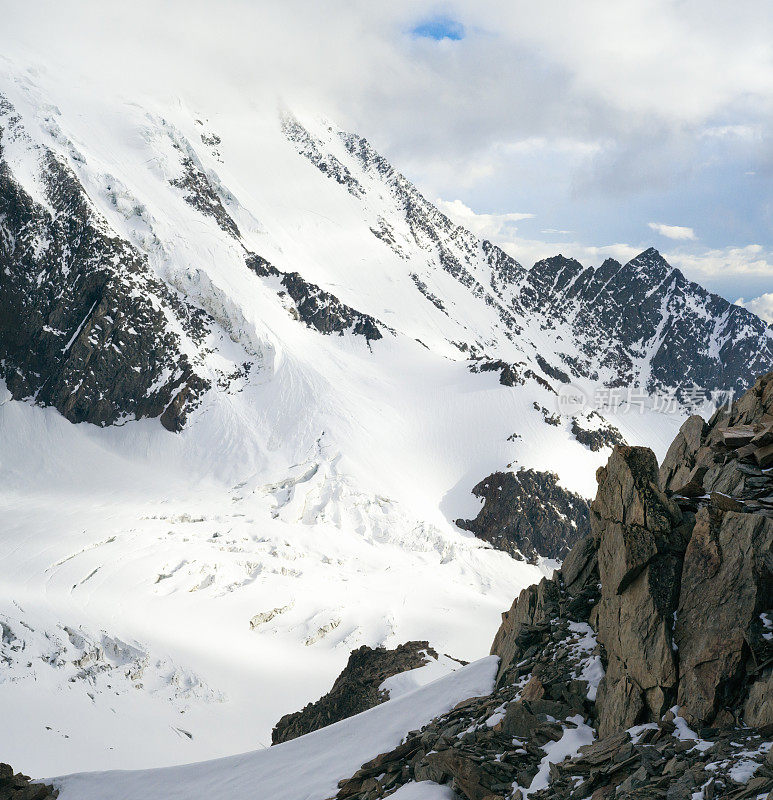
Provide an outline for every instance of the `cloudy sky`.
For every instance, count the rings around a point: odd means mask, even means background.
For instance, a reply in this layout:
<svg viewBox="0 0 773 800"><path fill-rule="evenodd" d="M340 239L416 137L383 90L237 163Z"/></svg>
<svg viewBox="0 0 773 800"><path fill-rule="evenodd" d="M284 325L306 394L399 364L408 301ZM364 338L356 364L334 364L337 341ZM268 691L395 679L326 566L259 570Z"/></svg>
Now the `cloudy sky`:
<svg viewBox="0 0 773 800"><path fill-rule="evenodd" d="M608 255L624 259L652 244L693 278L734 301L741 296L756 311L773 319L773 17L768 0L643 0L639 2L483 0L437 3L416 0L364 1L157 0L152 2L0 0L2 51L45 59L134 90L195 94L198 102L226 104L273 102L276 97L320 111L366 136L451 216L502 244L525 264L559 251L595 265Z"/></svg>

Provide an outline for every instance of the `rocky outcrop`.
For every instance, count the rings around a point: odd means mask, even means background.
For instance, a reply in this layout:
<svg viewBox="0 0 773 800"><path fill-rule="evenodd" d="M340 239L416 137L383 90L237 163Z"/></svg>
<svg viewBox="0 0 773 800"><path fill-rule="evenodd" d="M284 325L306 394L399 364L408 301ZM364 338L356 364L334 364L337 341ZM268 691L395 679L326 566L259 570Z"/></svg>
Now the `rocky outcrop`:
<svg viewBox="0 0 773 800"><path fill-rule="evenodd" d="M597 612L598 636L606 650L608 662L607 673L600 687L600 712L599 731L601 736L635 724L643 716L657 720L673 702L678 676L671 635L673 616L678 601L682 560L689 529L682 526L682 515L677 505L668 499L658 486L658 465L653 453L646 448L617 447L606 465L598 471L598 493L591 507L591 526L598 545L598 562L602 593Z"/></svg>
<svg viewBox="0 0 773 800"><path fill-rule="evenodd" d="M626 443L620 431L616 427L605 421L602 421L597 428L591 429L583 428L579 423L577 419L573 417L571 425L571 431L576 440L592 451L597 452L605 448L612 448L616 445ZM599 417L595 412L590 412Z"/></svg>
<svg viewBox="0 0 773 800"><path fill-rule="evenodd" d="M363 187L346 166L335 156L327 151L321 143L288 111L284 111L281 120L283 132L286 138L296 146L298 152L306 158L323 173L340 184L352 195L359 198L363 196L364 192Z"/></svg>
<svg viewBox="0 0 773 800"><path fill-rule="evenodd" d="M30 778L20 773L15 773L9 764L0 763L0 800L55 800L59 793L53 786L31 782Z"/></svg>
<svg viewBox="0 0 773 800"><path fill-rule="evenodd" d="M388 795L407 782L429 780L451 785L460 797L470 800L490 800L512 796L517 786L529 786L540 770L544 753L567 735L575 735L590 743L593 734L585 722L590 716L600 669L595 639L588 624L572 620L563 614L539 624L519 628L518 661L510 665L493 694L464 701L420 730L410 732L398 747L366 763L350 778L339 782L338 800L374 800ZM568 593L556 586L561 605L572 602Z"/></svg>
<svg viewBox="0 0 773 800"><path fill-rule="evenodd" d="M317 701L307 705L302 711L284 715L272 730L272 745L284 742L360 713L389 699L388 692L380 688L386 679L408 670L420 668L439 656L426 641L409 641L391 650L383 647L373 648L363 645L351 653L347 664L329 692Z"/></svg>
<svg viewBox="0 0 773 800"><path fill-rule="evenodd" d="M770 699L773 664L773 623L768 622L773 604L773 479L768 462L768 450L773 442L773 372L762 376L731 409L717 412L707 425L693 417L686 422L668 452L659 474L662 482L686 512L696 512L696 524L686 552L682 576L683 587L676 619L675 642L679 652L681 675L679 700L683 715L694 724L728 724L739 717L754 725L773 725L773 703Z"/></svg>
<svg viewBox="0 0 773 800"><path fill-rule="evenodd" d="M470 520L456 519L458 526L473 533L478 537L517 558L535 562L539 556L561 559L568 553L574 543L589 532L589 506L584 498L559 486L557 476L553 473L522 469L517 472L497 472L487 477L473 488L472 493L485 501L476 519Z"/></svg>
<svg viewBox="0 0 773 800"><path fill-rule="evenodd" d="M681 714L693 725L733 725L745 715L744 704L751 682L758 682L757 694L764 695L770 683L773 648L770 640L763 637L766 631L760 616L773 607L773 550L773 519L759 515L720 510L711 505L700 509L685 557L674 638L678 650L680 674L678 702ZM748 709L756 725L773 724L773 716L752 699Z"/></svg>
<svg viewBox="0 0 773 800"><path fill-rule="evenodd" d="M301 275L295 272L286 273L281 271L261 257L254 254L248 254L244 262L253 272L261 277L272 277L279 278L283 289L292 301L295 315L307 325L324 334L349 332L364 337L368 342L378 340L383 337L379 324L373 317L362 313L346 305L333 295L325 291L318 286L305 280Z"/></svg>
<svg viewBox="0 0 773 800"><path fill-rule="evenodd" d="M528 796L535 800L562 800L566 798L591 798L597 800L616 797L643 800L695 800L702 799L751 800L755 798L769 798L773 783L773 763L769 751L769 734L756 729L714 730L710 739L699 738L692 730L688 729L669 710L658 723L645 728L619 732L579 748L577 755L550 767L550 785Z"/></svg>
<svg viewBox="0 0 773 800"><path fill-rule="evenodd" d="M202 311L191 306L152 275L145 258L129 242L115 235L95 209L73 171L51 151L27 141L26 133L12 106L0 96L0 373L14 399L33 399L38 404L55 406L69 421L107 425L131 418L160 417L166 428L178 431L209 385L187 353L195 353L210 332L211 320ZM28 147L27 155L37 174L41 196L34 198L18 183L4 149L8 142Z"/></svg>
<svg viewBox="0 0 773 800"><path fill-rule="evenodd" d="M214 219L221 229L238 240L241 236L239 229L232 217L228 213L218 193L212 185L201 164L191 151L182 155L180 159L181 175L170 181L171 185L182 190L185 201L201 213ZM175 143L177 150L182 150L179 144Z"/></svg>
<svg viewBox="0 0 773 800"><path fill-rule="evenodd" d="M718 414L707 424L698 418L688 419L660 469L651 450L620 445L597 475L598 493L591 507L591 532L574 546L555 575L523 590L503 619L491 650L501 661L493 694L471 699L407 737L394 751L380 755L339 785L339 799L375 800L414 780L448 783L460 797L473 800L537 798L541 800L602 800L613 797L678 800L773 797L773 521L763 501L773 490L773 469L759 466L759 450L768 446L773 398L773 374L765 376L727 412Z"/></svg>

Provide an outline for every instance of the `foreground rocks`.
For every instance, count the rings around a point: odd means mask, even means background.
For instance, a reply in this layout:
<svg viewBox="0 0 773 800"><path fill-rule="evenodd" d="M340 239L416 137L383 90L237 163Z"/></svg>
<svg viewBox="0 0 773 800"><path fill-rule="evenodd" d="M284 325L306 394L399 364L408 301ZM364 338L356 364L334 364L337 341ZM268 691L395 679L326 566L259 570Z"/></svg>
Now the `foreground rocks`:
<svg viewBox="0 0 773 800"><path fill-rule="evenodd" d="M51 786L38 783L32 783L29 777L19 773L14 774L13 770L9 764L0 763L0 800L54 800L58 795L58 791Z"/></svg>
<svg viewBox="0 0 773 800"><path fill-rule="evenodd" d="M470 700L408 735L398 747L373 759L339 785L338 800L376 800L415 780L447 783L464 799L600 800L613 797L683 800L773 798L773 519L768 504L773 498L773 476L766 449L773 440L773 373L764 376L728 411L718 413L707 423L695 417L686 422L659 470L653 453L645 448L618 446L597 476L599 487L590 512L590 533L575 545L553 577L525 589L504 616L491 651L501 659L494 693Z"/></svg>
<svg viewBox="0 0 773 800"><path fill-rule="evenodd" d="M409 641L393 649L361 647L352 652L345 668L336 680L331 690L316 702L308 704L302 711L284 715L272 730L272 745L284 742L367 710L389 699L388 692L379 689L386 679L403 672L421 667L438 658L437 652L425 641Z"/></svg>
<svg viewBox="0 0 773 800"><path fill-rule="evenodd" d="M622 447L614 451L606 467L599 469L597 497L592 505L592 530L597 543L602 596L595 613L599 638L607 652L607 672L601 685L599 732L601 736L633 725L641 719L659 719L673 702L678 680L678 668L672 644L673 617L678 602L682 561L689 534L689 523L683 524L680 510L658 487L658 465L652 452L644 448Z"/></svg>

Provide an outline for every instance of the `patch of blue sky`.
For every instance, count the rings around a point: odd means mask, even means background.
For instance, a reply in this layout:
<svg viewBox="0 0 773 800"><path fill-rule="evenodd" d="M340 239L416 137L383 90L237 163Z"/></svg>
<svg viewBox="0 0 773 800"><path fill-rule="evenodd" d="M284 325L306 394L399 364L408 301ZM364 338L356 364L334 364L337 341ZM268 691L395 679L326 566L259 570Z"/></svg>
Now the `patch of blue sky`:
<svg viewBox="0 0 773 800"><path fill-rule="evenodd" d="M421 38L428 38L437 41L446 39L456 41L463 39L465 36L465 28L463 24L450 17L442 15L438 15L426 19L414 26L411 30L413 36Z"/></svg>

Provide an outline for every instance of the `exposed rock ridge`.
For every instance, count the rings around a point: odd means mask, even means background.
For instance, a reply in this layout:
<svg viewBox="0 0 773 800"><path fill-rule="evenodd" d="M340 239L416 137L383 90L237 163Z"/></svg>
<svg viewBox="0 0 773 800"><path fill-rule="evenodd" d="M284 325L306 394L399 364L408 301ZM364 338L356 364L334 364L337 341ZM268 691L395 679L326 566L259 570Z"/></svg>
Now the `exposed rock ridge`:
<svg viewBox="0 0 773 800"><path fill-rule="evenodd" d="M331 690L316 702L308 704L300 711L283 716L272 730L272 744L285 742L367 710L389 699L388 692L379 689L386 679L403 672L421 667L438 658L437 652L425 641L409 641L390 650L383 647L371 648L365 645L351 652L347 665L336 680Z"/></svg>
<svg viewBox="0 0 773 800"><path fill-rule="evenodd" d="M223 332L207 312L189 302L180 291L157 277L139 248L117 234L97 209L68 161L32 139L12 104L0 94L0 373L13 397L56 407L70 422L87 422L103 426L154 416L170 431L179 431L213 384L226 391L235 375L246 376L253 365L249 348L237 373L228 374L206 362ZM298 273L282 273L267 265L280 279L279 293L289 298L294 316L322 333L351 331L370 342L382 338L386 326L340 302L335 296L304 280ZM176 153L177 175L168 181L182 192L183 199L240 243L240 231L221 199L236 202L204 168L189 142L163 120L155 122ZM20 183L15 174L20 162L29 165L34 189ZM119 182L107 179L106 192L120 194ZM249 266L269 262L247 253Z"/></svg>
<svg viewBox="0 0 773 800"><path fill-rule="evenodd" d="M598 267L588 267L561 255L542 260L527 270L503 250L451 221L362 137L328 126L331 142L322 141L296 121L284 133L298 148L298 152L360 199L367 197L371 185L363 179L357 182L353 175L363 173L389 192L397 213L407 227L407 237L380 218L370 230L402 258L406 258L403 243L414 243L435 257L437 264L496 312L504 335L514 341L528 328L552 332L557 358L553 363L540 354L524 353L550 379L566 383L577 377L600 380L608 387L640 386L649 393L673 392L684 402L693 386L710 393L746 389L747 375L770 369L773 364L773 336L762 319L689 281L652 247L624 264L608 258ZM417 274L416 286L442 312L448 305L432 291L422 291L430 283L427 274ZM345 167L338 143L343 145L355 162ZM560 343L572 340L572 349Z"/></svg>
<svg viewBox="0 0 773 800"><path fill-rule="evenodd" d="M575 374L592 378L600 363L614 372L608 386L642 385L646 391L655 392L675 388L680 398L686 388L696 385L707 391L746 390L748 375L771 369L773 362L773 339L763 319L692 282L670 264L652 247L623 265L609 258L599 268L585 267L575 260L558 255L536 263L513 292L522 310L538 319L543 330L568 326L581 355L566 354L566 362Z"/></svg>
<svg viewBox="0 0 773 800"><path fill-rule="evenodd" d="M564 558L575 542L590 532L588 503L584 498L561 487L555 474L527 469L522 469L517 472L495 472L473 487L472 494L484 500L484 505L474 520L456 520L456 524L516 558L528 560L533 563L541 556L558 559Z"/></svg>
<svg viewBox="0 0 773 800"><path fill-rule="evenodd" d="M0 800L55 800L59 793L53 786L31 782L30 778L20 773L14 773L9 764L0 763Z"/></svg>
<svg viewBox="0 0 773 800"><path fill-rule="evenodd" d="M290 112L284 111L281 118L282 130L288 140L294 143L298 148L298 152L305 157L322 172L343 186L354 196L359 198L363 196L364 191L361 185L346 166L337 158L324 150L317 141Z"/></svg>
<svg viewBox="0 0 773 800"><path fill-rule="evenodd" d="M293 302L297 317L307 325L324 334L351 332L364 337L368 342L382 339L381 324L375 318L354 309L341 302L338 298L306 280L297 272L284 273L263 258L254 254L248 254L245 260L248 267L259 276L279 278L281 285Z"/></svg>

